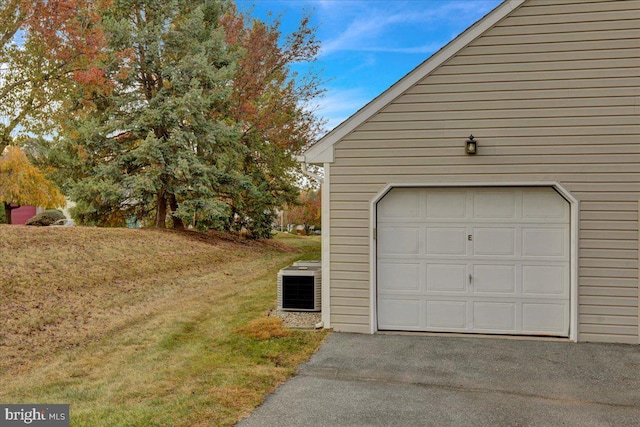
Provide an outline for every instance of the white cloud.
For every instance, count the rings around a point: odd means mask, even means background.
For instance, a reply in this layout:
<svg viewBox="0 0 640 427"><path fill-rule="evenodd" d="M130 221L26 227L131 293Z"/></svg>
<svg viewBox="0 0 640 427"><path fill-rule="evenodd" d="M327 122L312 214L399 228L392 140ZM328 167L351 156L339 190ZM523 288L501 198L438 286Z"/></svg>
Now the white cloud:
<svg viewBox="0 0 640 427"><path fill-rule="evenodd" d="M443 20L450 21L458 19L461 14L467 15L471 14L479 18L492 9L496 4L496 0L478 1L459 0L453 1L428 1L364 2L358 1L340 2L328 0L320 1L321 13L333 28L345 28L333 38L324 39L321 55L328 55L335 52L344 51L368 51L398 53L432 53L443 44L431 43L424 45L406 46L400 47L393 44L393 37L389 37L390 33L403 26L428 25L436 26Z"/></svg>
<svg viewBox="0 0 640 427"><path fill-rule="evenodd" d="M413 54L429 54L433 53L438 50L443 46L443 43L429 43L431 44L419 45L411 47L384 47L380 46L370 47L363 47L357 51L372 52L400 53Z"/></svg>
<svg viewBox="0 0 640 427"><path fill-rule="evenodd" d="M320 61L329 64L333 76L339 76L339 83L328 87L326 97L318 102L317 114L327 120L326 129L331 130L362 108L411 68L437 51L467 27L494 8L501 0L397 0L391 1L329 0L309 1L315 8L318 19L322 46ZM391 56L385 54L406 54L406 57ZM408 68L402 64L411 64Z"/></svg>
<svg viewBox="0 0 640 427"><path fill-rule="evenodd" d="M348 118L365 105L372 99L370 94L367 94L364 89L360 88L347 89L335 88L329 88L326 96L319 100L317 112L320 116L325 118L328 121L324 128L328 131L334 128Z"/></svg>

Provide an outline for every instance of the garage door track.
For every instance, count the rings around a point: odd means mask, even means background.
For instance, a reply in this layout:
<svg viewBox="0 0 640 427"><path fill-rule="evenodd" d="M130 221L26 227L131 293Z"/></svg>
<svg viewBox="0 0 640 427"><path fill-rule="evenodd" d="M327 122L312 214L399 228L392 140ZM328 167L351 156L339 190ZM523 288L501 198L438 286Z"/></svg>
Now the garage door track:
<svg viewBox="0 0 640 427"><path fill-rule="evenodd" d="M238 424L242 427L267 426L608 426L640 426L640 346L478 338L393 335L372 335L333 333L315 356L301 368L299 375L282 386L272 395L248 418Z"/></svg>

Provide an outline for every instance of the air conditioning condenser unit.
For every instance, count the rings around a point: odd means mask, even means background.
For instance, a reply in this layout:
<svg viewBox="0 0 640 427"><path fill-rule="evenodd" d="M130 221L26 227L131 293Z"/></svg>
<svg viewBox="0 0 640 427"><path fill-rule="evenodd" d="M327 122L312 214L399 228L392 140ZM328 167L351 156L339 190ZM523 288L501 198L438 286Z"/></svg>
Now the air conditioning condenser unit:
<svg viewBox="0 0 640 427"><path fill-rule="evenodd" d="M277 291L278 309L286 311L321 311L321 268L316 266L296 265L284 268L278 272L278 287Z"/></svg>
<svg viewBox="0 0 640 427"><path fill-rule="evenodd" d="M322 263L321 260L300 260L302 261L297 261L293 263L293 266L311 267L320 268L322 267Z"/></svg>

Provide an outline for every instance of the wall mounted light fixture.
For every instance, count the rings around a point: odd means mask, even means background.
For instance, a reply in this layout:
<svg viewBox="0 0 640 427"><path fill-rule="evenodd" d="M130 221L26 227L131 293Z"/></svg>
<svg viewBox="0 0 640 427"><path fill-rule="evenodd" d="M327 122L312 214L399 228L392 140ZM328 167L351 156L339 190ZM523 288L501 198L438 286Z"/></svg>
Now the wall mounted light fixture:
<svg viewBox="0 0 640 427"><path fill-rule="evenodd" d="M477 150L477 141L475 140L473 135L470 135L466 142L465 150L467 154L472 155L476 154Z"/></svg>

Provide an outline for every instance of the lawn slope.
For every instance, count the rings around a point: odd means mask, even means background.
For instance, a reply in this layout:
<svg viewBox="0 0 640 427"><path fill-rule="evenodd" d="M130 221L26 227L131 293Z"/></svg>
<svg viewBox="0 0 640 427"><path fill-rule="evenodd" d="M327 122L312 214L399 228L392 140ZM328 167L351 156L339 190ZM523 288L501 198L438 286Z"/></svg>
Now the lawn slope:
<svg viewBox="0 0 640 427"><path fill-rule="evenodd" d="M0 401L4 403L70 403L72 426L160 426L231 425L261 402L263 395L294 373L297 365L314 353L326 334L322 332L286 331L276 320L263 317L275 302L275 281L277 270L296 259L319 257L318 238L283 237L264 242L245 241L218 234L206 235L150 230L0 226Z"/></svg>

